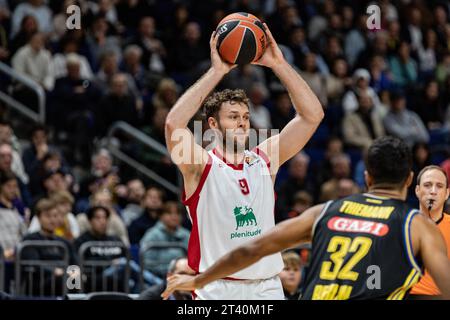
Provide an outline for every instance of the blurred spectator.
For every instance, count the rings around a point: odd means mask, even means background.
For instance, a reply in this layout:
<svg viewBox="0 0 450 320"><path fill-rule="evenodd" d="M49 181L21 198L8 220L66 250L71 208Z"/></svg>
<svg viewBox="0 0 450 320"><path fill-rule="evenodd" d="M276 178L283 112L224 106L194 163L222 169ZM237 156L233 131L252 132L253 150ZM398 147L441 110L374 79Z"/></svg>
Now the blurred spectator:
<svg viewBox="0 0 450 320"><path fill-rule="evenodd" d="M102 56L100 60L100 68L96 75L95 80L96 84L101 90L103 95L108 94L111 86L113 77L119 72L118 65L118 58L115 53L111 51L112 52L105 52ZM133 95L137 98L141 95L136 85L134 78L130 75L126 73L128 88Z"/></svg>
<svg viewBox="0 0 450 320"><path fill-rule="evenodd" d="M292 115L293 109L289 96L287 92L281 92L276 96L275 103L275 107L271 113L271 121L274 129L282 130L287 123L292 119Z"/></svg>
<svg viewBox="0 0 450 320"><path fill-rule="evenodd" d="M124 55L123 60L121 66L121 70L127 74L128 76L132 77L137 87L140 92L144 93L148 90L149 80L149 74L142 63L142 50L139 46L135 45L128 45L124 51Z"/></svg>
<svg viewBox="0 0 450 320"><path fill-rule="evenodd" d="M157 89L152 98L153 108L157 109L161 108L166 109L171 109L175 103L178 99L179 95L178 94L179 89L177 85L173 79L169 78L163 78L158 84Z"/></svg>
<svg viewBox="0 0 450 320"><path fill-rule="evenodd" d="M118 169L117 167L113 166L113 160L108 150L104 149L99 149L96 153L92 155L91 162L91 166L89 174L86 178L82 180L80 187L80 198L77 203L77 212L87 210L88 207L87 202L87 198L91 195L103 189L107 189L112 193L120 181Z"/></svg>
<svg viewBox="0 0 450 320"><path fill-rule="evenodd" d="M317 170L316 183L320 185L332 177L332 166L331 159L335 156L339 155L343 153L343 141L339 138L334 136L328 140L324 154L324 158L322 162L319 166L319 169Z"/></svg>
<svg viewBox="0 0 450 320"><path fill-rule="evenodd" d="M83 56L78 54L78 43L75 39L71 38L66 38L62 41L62 52L54 54L52 61L51 69L53 73L53 76L55 79L67 76L67 58L70 54L77 55L78 60L80 64L80 74L81 78L91 80L93 79L93 73L87 58Z"/></svg>
<svg viewBox="0 0 450 320"><path fill-rule="evenodd" d="M347 114L357 110L358 108L358 95L365 93L365 94L369 95L373 105L377 110L380 103L377 95L374 89L369 86L371 78L370 73L365 69L357 69L353 74L353 88L346 92L343 98L342 103L345 113Z"/></svg>
<svg viewBox="0 0 450 320"><path fill-rule="evenodd" d="M19 49L27 44L30 40L33 35L38 32L38 23L36 19L33 15L25 15L22 19L20 23L20 29L16 35L11 37L10 50L10 55L13 56Z"/></svg>
<svg viewBox="0 0 450 320"><path fill-rule="evenodd" d="M418 69L416 61L414 61L410 54L410 45L405 41L401 41L398 47L396 56L391 57L389 62L391 71L393 76L393 80L394 84L401 88L406 88L414 85L417 80L418 76Z"/></svg>
<svg viewBox="0 0 450 320"><path fill-rule="evenodd" d="M35 33L26 45L20 48L12 58L12 65L15 71L30 77L42 86L47 90L52 90L54 86L54 79L51 67L51 53L45 49L44 44L45 39L43 33ZM24 89L22 88L20 87L15 90Z"/></svg>
<svg viewBox="0 0 450 320"><path fill-rule="evenodd" d="M121 51L118 38L110 34L110 27L104 15L100 14L94 18L90 30L88 33L86 40L93 57L93 69L97 70L99 66L99 62L101 57L105 52L112 51L116 53L118 57L121 57Z"/></svg>
<svg viewBox="0 0 450 320"><path fill-rule="evenodd" d="M436 79L441 87L442 86L443 86L445 82L450 76L450 51L446 51L443 55L440 61L437 66L436 71Z"/></svg>
<svg viewBox="0 0 450 320"><path fill-rule="evenodd" d="M89 222L90 228L86 231L74 241L74 246L77 253L81 254L80 249L83 244L93 241L97 242L102 241L121 242L120 238L116 236L107 234L107 227L110 214L109 210L105 207L101 206L93 206L85 213ZM113 290L114 280L116 281L116 290L124 290L123 285L123 275L117 274L115 278L111 277L107 277L104 273L105 269L97 267L88 267L85 271L86 276L84 292ZM118 263L117 259L126 255L121 246L111 246L105 247L99 243L89 247L82 256L79 257L88 262L96 261L110 261L112 265Z"/></svg>
<svg viewBox="0 0 450 320"><path fill-rule="evenodd" d="M418 97L415 104L415 108L418 114L424 122L429 130L435 129L439 129L442 127L445 117L446 105L443 104L442 97L439 92L438 82L432 80L427 82L422 95Z"/></svg>
<svg viewBox="0 0 450 320"><path fill-rule="evenodd" d="M143 199L142 207L144 208L144 212L136 219L132 221L128 229L131 244L138 244L148 229L149 229L155 225L163 205L163 191L156 187L151 187L146 190L145 195Z"/></svg>
<svg viewBox="0 0 450 320"><path fill-rule="evenodd" d="M11 25L11 35L14 36L19 30L23 17L30 15L34 16L36 18L39 31L45 33L49 34L53 29L52 22L52 13L46 4L44 0L28 0L28 1L21 3L15 8L12 16Z"/></svg>
<svg viewBox="0 0 450 320"><path fill-rule="evenodd" d="M423 41L418 48L419 68L421 75L421 79L427 79L433 76L433 74L436 68L437 62L437 44L438 46L436 33L432 29L428 29L425 34Z"/></svg>
<svg viewBox="0 0 450 320"><path fill-rule="evenodd" d="M140 241L140 247L142 247L163 242L168 243L172 243L181 245L187 250L190 232L181 226L182 218L179 206L176 202L167 202L160 212L157 223L152 228L148 229ZM149 271L160 277L164 277L167 272L169 263L173 259L184 256L186 253L178 248L153 248L144 252L144 268Z"/></svg>
<svg viewBox="0 0 450 320"><path fill-rule="evenodd" d="M290 211L287 213L287 217L284 217L288 219L296 217L300 215L307 209L313 205L313 198L311 194L306 191L299 191L297 192L296 192L293 198L293 204Z"/></svg>
<svg viewBox="0 0 450 320"><path fill-rule="evenodd" d="M135 127L137 127L139 120L139 114L141 111L135 98L128 89L127 79L126 75L122 73L118 73L113 76L111 84L111 92L104 97L101 101L97 115L97 123L100 136L106 135L108 129L115 121L124 121Z"/></svg>
<svg viewBox="0 0 450 320"><path fill-rule="evenodd" d="M347 197L356 193L360 192L360 191L356 183L351 179L347 179L343 178L345 179L341 179L338 181L337 190L337 198L340 199Z"/></svg>
<svg viewBox="0 0 450 320"><path fill-rule="evenodd" d="M303 78L308 84L313 91L317 96L320 102L324 106L328 105L327 93L327 89L326 78L318 72L316 61L317 58L315 54L310 52L305 55L300 73Z"/></svg>
<svg viewBox="0 0 450 320"><path fill-rule="evenodd" d="M289 161L289 177L279 188L277 195L277 208L278 216L284 217L293 204L294 197L297 191L306 191L311 194L314 194L315 188L312 182L308 178L308 171L310 158L305 152L300 152Z"/></svg>
<svg viewBox="0 0 450 320"><path fill-rule="evenodd" d="M321 186L320 198L319 202L325 202L329 200L333 200L338 199L340 195L339 192L341 191L339 187L341 179L346 179L351 177L351 161L349 156L345 154L342 154L331 157L332 173L332 177ZM354 184L352 194L358 192L358 188Z"/></svg>
<svg viewBox="0 0 450 320"><path fill-rule="evenodd" d="M140 47L142 51L142 62L146 70L158 73L163 73L165 70L165 61L167 53L163 43L156 37L156 33L155 18L148 16L142 18L139 23L138 34L134 37L129 40L127 44L134 44Z"/></svg>
<svg viewBox="0 0 450 320"><path fill-rule="evenodd" d="M391 97L391 110L383 120L387 134L395 136L402 139L404 141L411 147L417 142L428 143L429 139L429 135L422 121L416 113L407 109L406 108L406 99L402 94L398 94Z"/></svg>
<svg viewBox="0 0 450 320"><path fill-rule="evenodd" d="M35 175L42 164L44 158L49 152L53 153L54 152L59 154L61 158L62 162L65 162L62 157L61 153L55 145L49 144L48 139L48 129L44 125L38 124L33 126L31 130L31 144L28 148L24 150L22 157L23 162L26 172L30 176ZM60 167L63 165L61 163Z"/></svg>
<svg viewBox="0 0 450 320"><path fill-rule="evenodd" d="M270 113L264 103L269 97L269 92L266 86L262 83L256 82L252 86L249 92L250 106L250 120L253 128L258 129L271 129L272 127Z"/></svg>
<svg viewBox="0 0 450 320"><path fill-rule="evenodd" d="M0 171L13 173L17 179L18 185L19 183L20 194L25 205L28 206L31 204L31 196L29 193L27 186L28 181L28 177L24 171L22 163L19 155L14 156L15 152L12 148L10 144L6 143L0 143ZM14 160L18 159L17 162Z"/></svg>
<svg viewBox="0 0 450 320"><path fill-rule="evenodd" d="M357 18L357 23L355 27L346 35L345 40L345 53L346 59L350 66L354 66L360 53L364 51L367 47L366 40L366 34L368 30L366 20L367 22L367 15L362 15Z"/></svg>
<svg viewBox="0 0 450 320"><path fill-rule="evenodd" d="M73 160L82 165L86 165L91 147L91 142L94 135L94 115L93 110L100 97L100 92L93 82L83 78L80 73L81 63L77 54L69 53L66 58L67 76L57 79L55 83L55 88L53 94L53 105L49 112L49 122L55 126L57 132L64 132L69 134L69 141L72 145Z"/></svg>
<svg viewBox="0 0 450 320"><path fill-rule="evenodd" d="M130 242L128 237L128 233L124 223L121 219L119 215L114 207L113 203L112 194L106 189L102 189L93 194L91 198L90 206L101 206L105 207L109 210L110 214L108 219L107 230L107 234L113 236L120 238L123 243L127 246L129 246ZM76 216L78 224L80 228L80 233L83 233L91 229L86 213L81 213Z"/></svg>
<svg viewBox="0 0 450 320"><path fill-rule="evenodd" d="M58 212L58 218L55 229L54 234L69 241L72 241L80 235L80 229L77 221L75 217L72 212L72 207L74 203L74 198L69 192L65 191L58 191L53 193L49 199L54 202L55 205ZM41 230L41 228L38 217L34 216L32 220L28 229L28 232L31 233L37 232Z"/></svg>
<svg viewBox="0 0 450 320"><path fill-rule="evenodd" d="M41 227L40 231L26 235L22 241L30 241L43 240L61 243L67 248L69 259L69 265L77 265L77 259L73 246L66 240L54 235L55 230L58 222L58 211L54 202L48 199L41 199L36 206L36 214L39 220ZM41 267L33 267L37 269L31 274L33 278L32 287L33 295L39 295L42 285L44 289L44 295L51 295L49 294L61 295L64 277L66 270L60 267L54 267L45 266ZM22 252L22 260L44 261L48 260L55 261L63 261L64 257L63 251L56 247L29 247ZM56 292L52 292L53 285ZM43 274L43 278L39 277Z"/></svg>
<svg viewBox="0 0 450 320"><path fill-rule="evenodd" d="M126 186L128 191L126 199L127 203L126 207L122 211L122 218L124 222L127 227L131 224L131 222L139 217L143 213L144 209L141 205L145 195L145 189L144 185L140 179L133 179L128 181Z"/></svg>
<svg viewBox="0 0 450 320"><path fill-rule="evenodd" d="M0 245L3 249L5 259L11 262L14 258L14 251L16 246L18 245L26 231L26 227L23 219L16 208L19 192L16 177L9 172L0 172Z"/></svg>
<svg viewBox="0 0 450 320"><path fill-rule="evenodd" d="M381 55L374 55L370 61L370 69L369 69L371 77L370 85L375 91L378 94L385 90L389 90L391 88L392 84L391 76L389 72L386 59ZM384 113L380 115L384 116L386 112L387 114L387 109L381 111Z"/></svg>
<svg viewBox="0 0 450 320"><path fill-rule="evenodd" d="M223 82L223 86L227 88L234 89L241 89L246 92L250 92L251 88L254 83L259 83L266 84L263 68L249 64L244 65L240 65L232 70L224 77Z"/></svg>
<svg viewBox="0 0 450 320"><path fill-rule="evenodd" d="M201 37L202 35L200 25L195 22L188 22L185 27L181 38L175 46L173 50L172 65L177 71L188 76L188 73L193 71L198 64L208 58L209 52L205 46L201 42Z"/></svg>
<svg viewBox="0 0 450 320"><path fill-rule="evenodd" d="M282 256L284 264L284 268L279 275L282 285L286 301L287 300L299 300L301 293L301 287L303 268L302 263L300 257L296 252L290 251L282 252Z"/></svg>
<svg viewBox="0 0 450 320"><path fill-rule="evenodd" d="M359 108L354 112L348 114L344 117L342 125L343 134L345 143L351 146L356 147L362 150L369 147L373 140L384 135L385 133L382 121L379 115L374 109L373 102L370 96L367 92L360 92L358 95Z"/></svg>
<svg viewBox="0 0 450 320"><path fill-rule="evenodd" d="M173 275L179 274L180 275L195 275L195 273L188 265L188 261L186 257L182 257L174 259L170 262L167 270L166 279ZM138 300L162 300L161 294L165 290L166 284L165 282L158 285L153 286L140 293ZM175 291L169 298L169 300L191 300L192 296L191 292L187 291Z"/></svg>
<svg viewBox="0 0 450 320"><path fill-rule="evenodd" d="M28 183L29 179L28 175L25 171L24 165L20 156L22 152L22 147L17 137L14 133L10 122L2 120L0 120L0 145L7 144L11 147L12 151L12 159L11 168L16 175L18 175L22 182Z"/></svg>

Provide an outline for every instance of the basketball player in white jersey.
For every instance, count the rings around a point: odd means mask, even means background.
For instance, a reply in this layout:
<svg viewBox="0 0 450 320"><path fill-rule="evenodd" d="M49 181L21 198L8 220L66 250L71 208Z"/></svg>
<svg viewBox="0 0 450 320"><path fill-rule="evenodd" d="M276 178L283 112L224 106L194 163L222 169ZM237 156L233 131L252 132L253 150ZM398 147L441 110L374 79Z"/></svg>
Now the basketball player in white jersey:
<svg viewBox="0 0 450 320"><path fill-rule="evenodd" d="M217 261L220 257L239 246L264 234L274 226L274 204L275 200L273 184L278 167L299 152L311 137L320 123L324 115L320 102L306 83L292 67L287 63L269 30L265 24L269 44L263 55L255 64L270 68L286 87L297 113L281 132L264 141L252 150L244 150L248 139L250 125L248 101L243 90L226 90L215 93L205 100L221 80L234 66L226 63L219 57L216 47L218 37L214 32L210 38L211 68L191 87L181 96L168 115L165 130L167 147L184 178L184 188L183 201L187 208L193 225L189 241L188 256L189 265L196 273L201 273ZM264 258L257 263L226 278L214 282L193 293L195 299L223 299L244 300L283 299L284 295L278 275L283 269L281 254L277 253ZM219 143L212 151L207 151L195 142L194 137L187 127L190 120L197 112L204 103L208 125L226 142L232 141L233 148L225 148ZM186 161L179 161L180 151L180 136L182 136L183 148L181 152ZM189 142L186 148L186 138Z"/></svg>

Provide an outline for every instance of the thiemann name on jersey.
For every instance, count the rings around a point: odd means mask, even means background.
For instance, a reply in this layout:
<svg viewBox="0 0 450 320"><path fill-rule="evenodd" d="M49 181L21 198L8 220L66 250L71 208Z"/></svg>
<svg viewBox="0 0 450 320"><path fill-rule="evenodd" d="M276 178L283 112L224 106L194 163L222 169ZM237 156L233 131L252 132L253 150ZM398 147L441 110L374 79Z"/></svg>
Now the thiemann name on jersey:
<svg viewBox="0 0 450 320"><path fill-rule="evenodd" d="M230 234L230 239L236 238L249 237L253 237L261 234L262 229L258 229L255 231L238 232L234 232Z"/></svg>

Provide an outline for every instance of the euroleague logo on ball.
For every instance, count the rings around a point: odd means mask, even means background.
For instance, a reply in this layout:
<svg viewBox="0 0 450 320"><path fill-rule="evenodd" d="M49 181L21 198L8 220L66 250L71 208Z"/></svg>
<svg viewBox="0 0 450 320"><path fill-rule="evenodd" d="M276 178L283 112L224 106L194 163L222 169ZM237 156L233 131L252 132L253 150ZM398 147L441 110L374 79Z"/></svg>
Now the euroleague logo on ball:
<svg viewBox="0 0 450 320"><path fill-rule="evenodd" d="M223 24L220 28L218 32L217 31L218 35L220 35L228 30L227 25L228 24Z"/></svg>
<svg viewBox="0 0 450 320"><path fill-rule="evenodd" d="M218 35L217 48L220 55L226 62L233 64L247 64L258 60L262 55L266 47L267 37L263 23L255 16L248 13L241 12L228 15L219 22L216 31Z"/></svg>

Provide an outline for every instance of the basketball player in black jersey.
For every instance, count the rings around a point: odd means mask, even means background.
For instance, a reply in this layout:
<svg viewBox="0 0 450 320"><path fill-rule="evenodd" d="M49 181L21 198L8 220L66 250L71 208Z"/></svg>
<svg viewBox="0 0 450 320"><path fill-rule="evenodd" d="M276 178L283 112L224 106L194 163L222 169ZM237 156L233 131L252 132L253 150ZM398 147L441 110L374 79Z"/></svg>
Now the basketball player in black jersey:
<svg viewBox="0 0 450 320"><path fill-rule="evenodd" d="M414 209L409 208L405 202L408 187L411 183L413 175L411 168L411 152L401 140L390 137L376 139L369 149L366 161L365 177L368 188L368 193L353 195L343 199L330 202L312 207L298 217L279 224L265 235L235 250L224 256L205 272L196 276L187 276L179 275L169 278L167 288L162 296L166 298L175 290L192 290L202 287L210 282L227 276L250 265L265 256L312 240L312 254L302 299L403 299L422 274L423 267L427 268L446 299L450 299L450 261L447 257L445 243L432 220Z"/></svg>

